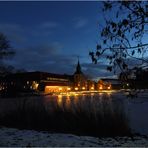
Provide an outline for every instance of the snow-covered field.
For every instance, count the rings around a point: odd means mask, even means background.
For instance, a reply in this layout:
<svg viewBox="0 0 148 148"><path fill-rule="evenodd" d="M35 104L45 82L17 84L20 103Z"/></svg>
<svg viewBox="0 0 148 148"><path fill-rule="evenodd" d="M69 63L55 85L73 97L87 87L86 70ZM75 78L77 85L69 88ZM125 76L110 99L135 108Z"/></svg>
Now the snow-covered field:
<svg viewBox="0 0 148 148"><path fill-rule="evenodd" d="M0 147L10 147L8 146L14 147L18 147L16 146L23 147L29 146L34 147L32 146L40 147L44 146L51 147L95 147L111 147L118 146L126 147L124 146L133 147L143 147L143 146L147 147L148 145L148 137L143 136L136 136L132 138L128 137L124 137L106 138L99 138L84 136L79 136L68 134L58 134L60 133L55 134L46 132L39 132L31 130L20 130L12 128L7 128L3 127L1 128L0 129Z"/></svg>

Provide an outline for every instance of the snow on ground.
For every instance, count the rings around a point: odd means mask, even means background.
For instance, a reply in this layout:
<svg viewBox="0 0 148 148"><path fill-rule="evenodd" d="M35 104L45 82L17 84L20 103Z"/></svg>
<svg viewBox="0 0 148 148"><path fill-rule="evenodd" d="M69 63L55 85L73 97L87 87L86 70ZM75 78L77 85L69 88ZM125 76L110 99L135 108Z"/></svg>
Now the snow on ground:
<svg viewBox="0 0 148 148"><path fill-rule="evenodd" d="M105 138L99 138L84 136L78 136L70 134L65 134L51 133L53 134L46 132L39 132L31 130L20 130L12 128L7 128L4 127L0 128L0 147L5 147L9 146L13 147L20 146L18 147L25 146L23 147L30 146L34 146L39 147L43 146L54 147L89 147L91 146L96 147L100 146L103 147L124 146L135 146L137 147L148 146L148 137L136 136L132 138L128 137Z"/></svg>

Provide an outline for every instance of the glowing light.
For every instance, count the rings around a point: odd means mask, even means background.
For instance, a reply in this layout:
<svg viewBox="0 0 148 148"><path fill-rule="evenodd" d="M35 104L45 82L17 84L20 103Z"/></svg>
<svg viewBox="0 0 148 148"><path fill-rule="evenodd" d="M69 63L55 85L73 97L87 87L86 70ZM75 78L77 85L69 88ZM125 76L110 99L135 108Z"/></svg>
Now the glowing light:
<svg viewBox="0 0 148 148"><path fill-rule="evenodd" d="M75 87L75 90L78 90L78 87Z"/></svg>
<svg viewBox="0 0 148 148"><path fill-rule="evenodd" d="M106 87L109 89L111 89L111 86Z"/></svg>
<svg viewBox="0 0 148 148"><path fill-rule="evenodd" d="M107 95L110 96L111 94L111 92L107 92Z"/></svg>
<svg viewBox="0 0 148 148"><path fill-rule="evenodd" d="M103 89L102 85L98 88L102 90Z"/></svg>
<svg viewBox="0 0 148 148"><path fill-rule="evenodd" d="M60 92L62 89L60 86L59 88Z"/></svg>
<svg viewBox="0 0 148 148"><path fill-rule="evenodd" d="M85 87L82 87L82 90L85 90Z"/></svg>
<svg viewBox="0 0 148 148"><path fill-rule="evenodd" d="M67 104L65 104L67 108L69 108L71 104L71 101L69 96L66 97L66 102L65 103Z"/></svg>
<svg viewBox="0 0 148 148"><path fill-rule="evenodd" d="M74 96L78 96L78 94L74 93Z"/></svg>
<svg viewBox="0 0 148 148"><path fill-rule="evenodd" d="M91 90L94 90L94 87L91 87Z"/></svg>
<svg viewBox="0 0 148 148"><path fill-rule="evenodd" d="M60 107L62 104L62 95L58 95L58 97L57 102Z"/></svg>
<svg viewBox="0 0 148 148"><path fill-rule="evenodd" d="M69 95L71 94L66 94L67 97L71 96Z"/></svg>
<svg viewBox="0 0 148 148"><path fill-rule="evenodd" d="M39 84L37 83L35 84L36 90L38 88Z"/></svg>
<svg viewBox="0 0 148 148"><path fill-rule="evenodd" d="M67 90L71 90L70 86L69 88L68 86Z"/></svg>

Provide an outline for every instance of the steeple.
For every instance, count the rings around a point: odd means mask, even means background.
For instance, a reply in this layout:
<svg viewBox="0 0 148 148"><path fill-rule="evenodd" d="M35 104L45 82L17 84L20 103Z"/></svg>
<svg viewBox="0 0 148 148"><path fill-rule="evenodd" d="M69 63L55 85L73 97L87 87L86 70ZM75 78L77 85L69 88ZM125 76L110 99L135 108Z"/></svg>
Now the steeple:
<svg viewBox="0 0 148 148"><path fill-rule="evenodd" d="M78 56L78 61L75 74L82 74L81 67L79 62L79 58Z"/></svg>

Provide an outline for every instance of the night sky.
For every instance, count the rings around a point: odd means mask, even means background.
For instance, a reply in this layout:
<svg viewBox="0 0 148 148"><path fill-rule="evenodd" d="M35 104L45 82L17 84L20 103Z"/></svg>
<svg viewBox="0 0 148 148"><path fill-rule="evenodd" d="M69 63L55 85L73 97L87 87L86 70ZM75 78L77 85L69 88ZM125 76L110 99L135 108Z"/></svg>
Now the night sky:
<svg viewBox="0 0 148 148"><path fill-rule="evenodd" d="M78 58L79 57L82 68L83 73L91 77L95 78L112 76L112 73L106 71L106 63L102 59L97 65L92 64L91 58L89 56L89 51L94 50L98 41L98 36L99 32L98 25L103 22L103 15L100 10L101 10L101 2L89 2L77 1L73 2L69 1L61 2L60 1L32 2L27 1L25 2L0 2L0 32L2 32L7 36L10 41L11 45L14 49L16 51L16 55L12 58L5 61L8 64L14 65L13 66L18 69L24 69L28 71L42 71L54 73L67 74L72 74L74 73Z"/></svg>

